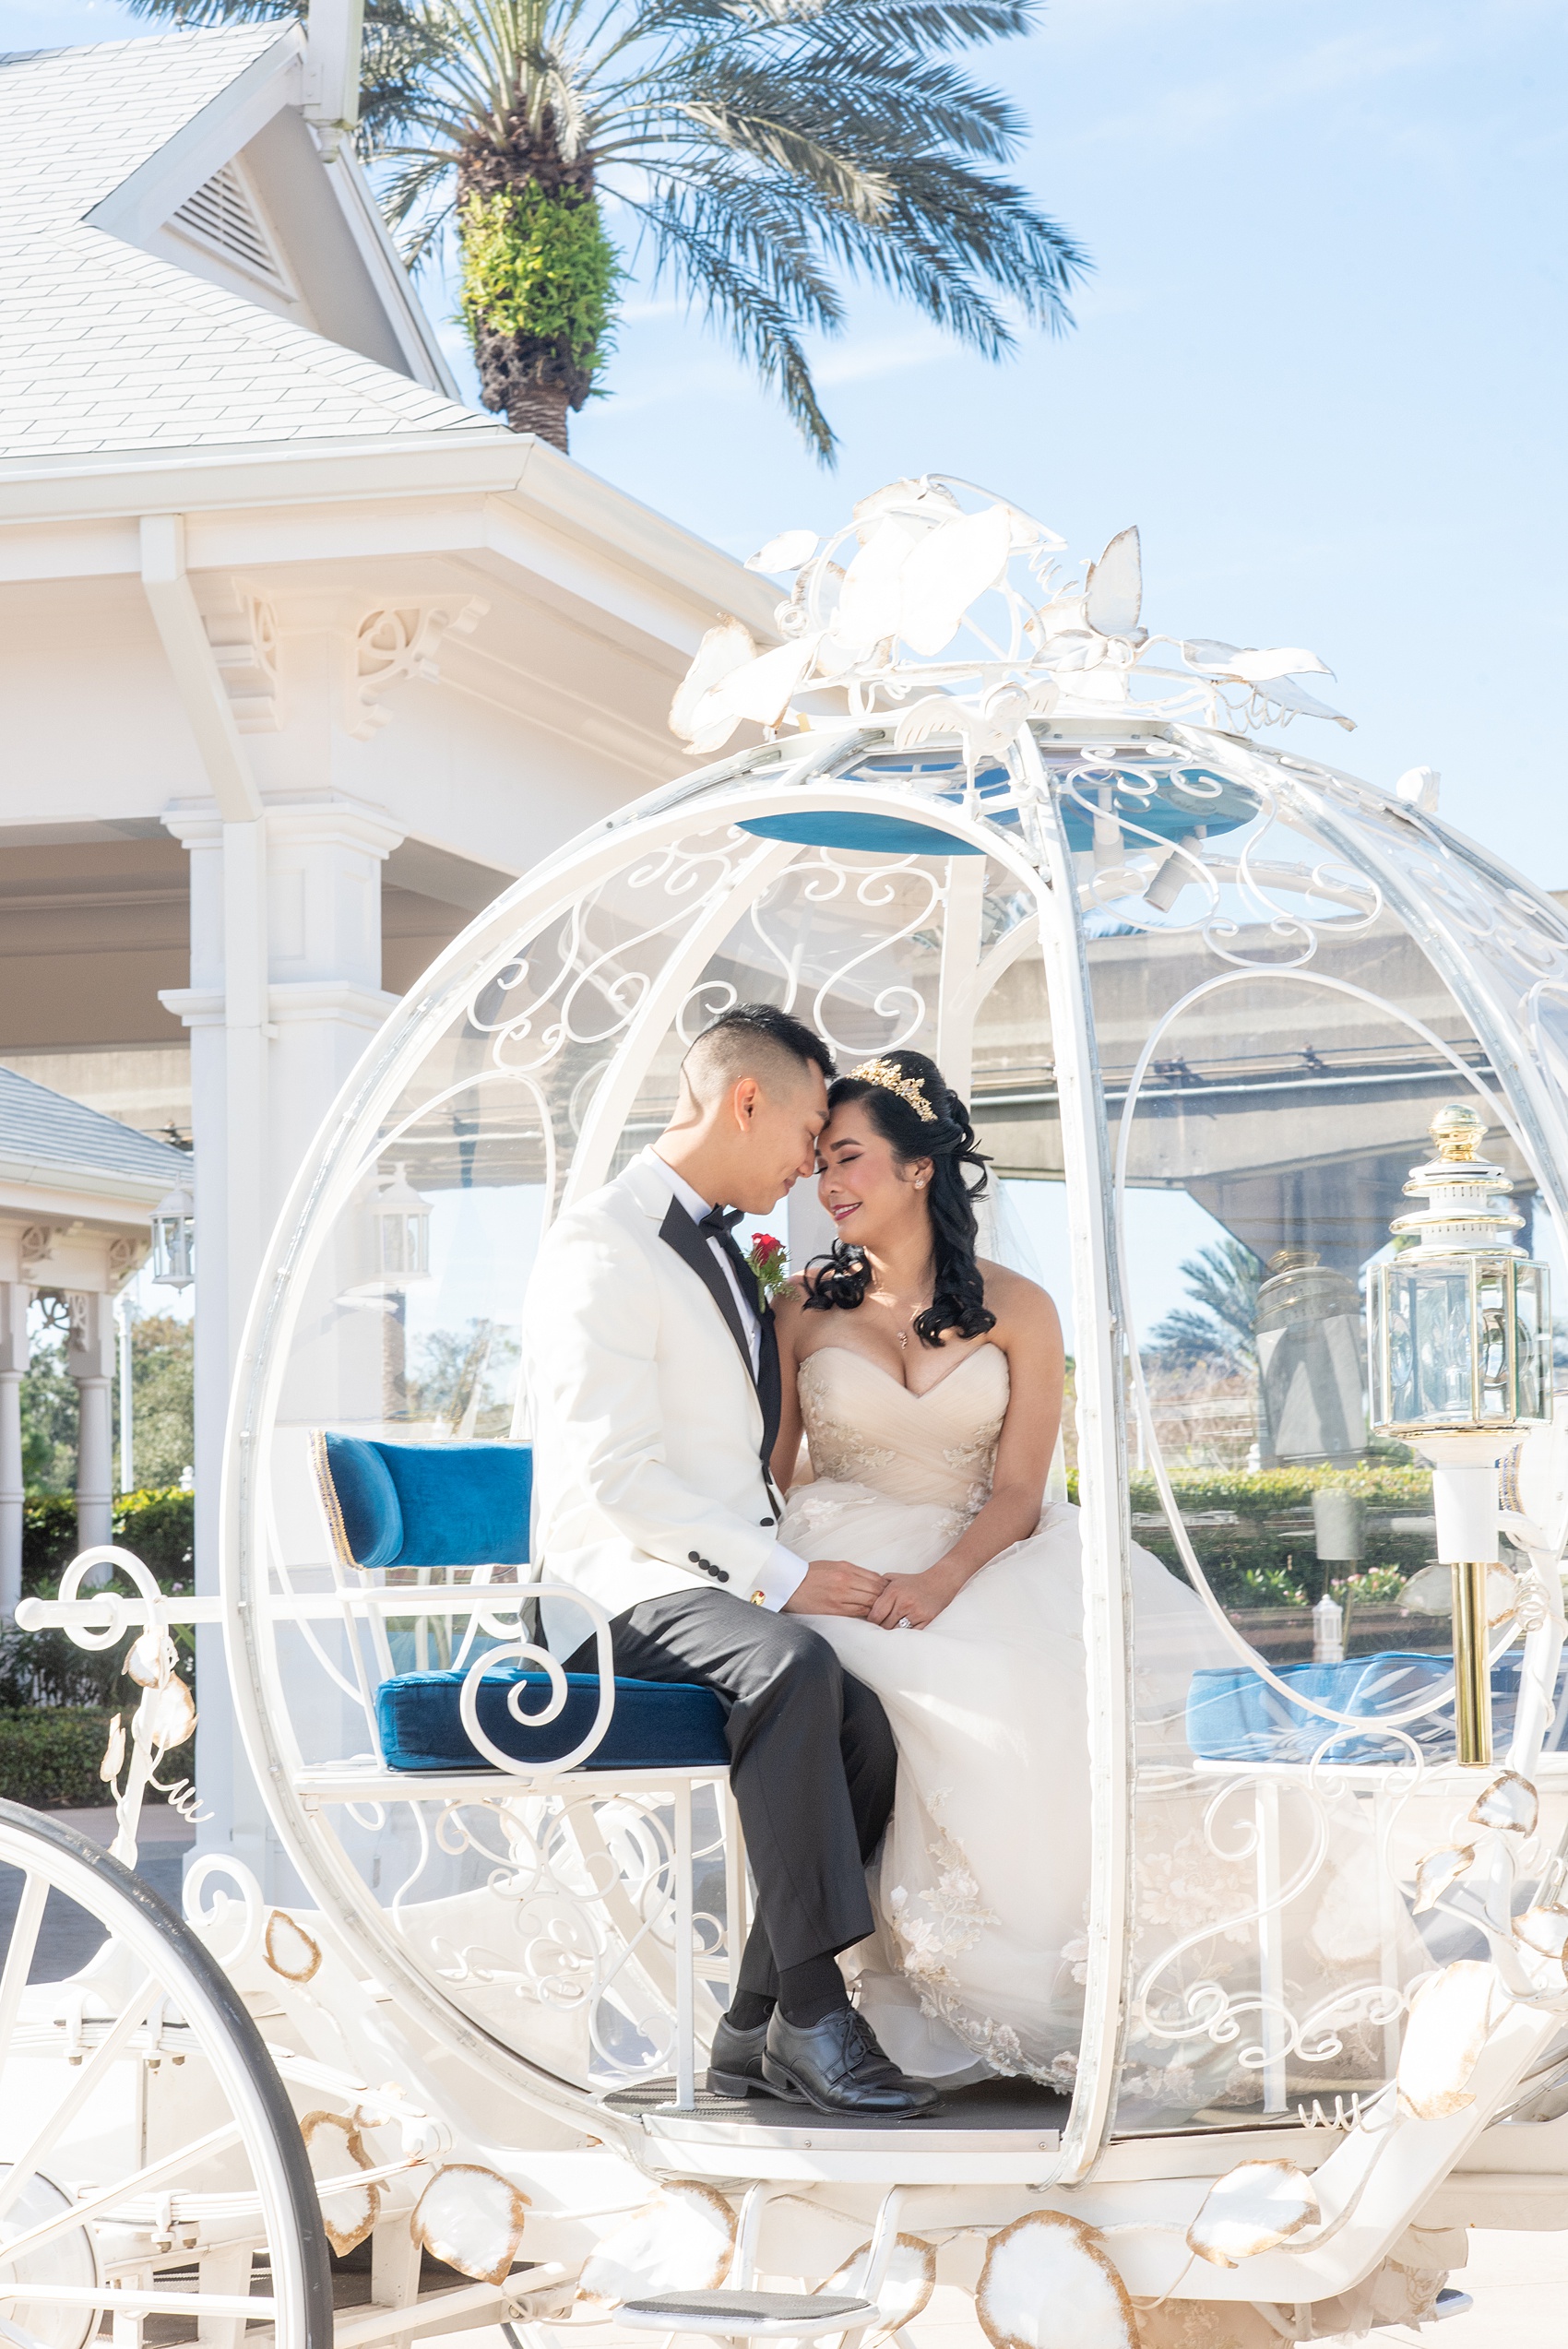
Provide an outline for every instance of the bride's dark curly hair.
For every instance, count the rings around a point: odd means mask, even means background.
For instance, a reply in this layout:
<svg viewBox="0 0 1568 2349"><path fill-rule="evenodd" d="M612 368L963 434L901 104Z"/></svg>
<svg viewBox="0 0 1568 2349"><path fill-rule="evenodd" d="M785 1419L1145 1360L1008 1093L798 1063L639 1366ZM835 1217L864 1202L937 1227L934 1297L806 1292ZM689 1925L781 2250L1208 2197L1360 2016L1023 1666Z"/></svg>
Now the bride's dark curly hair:
<svg viewBox="0 0 1568 2349"><path fill-rule="evenodd" d="M879 1056L884 1066L918 1084L935 1118L924 1120L913 1105L889 1087L852 1074L835 1079L826 1093L830 1114L849 1102L862 1103L874 1129L888 1144L900 1166L929 1158L932 1169L927 1195L932 1233L934 1266L933 1302L911 1324L923 1345L939 1347L944 1331L955 1330L964 1338L979 1337L996 1324L984 1301L984 1284L976 1255L978 1225L973 1203L986 1192L988 1162L979 1149L968 1109L931 1059L918 1052L899 1050ZM829 1254L812 1260L814 1280L806 1284L805 1308L853 1310L862 1302L872 1277L868 1259L851 1241L836 1241Z"/></svg>

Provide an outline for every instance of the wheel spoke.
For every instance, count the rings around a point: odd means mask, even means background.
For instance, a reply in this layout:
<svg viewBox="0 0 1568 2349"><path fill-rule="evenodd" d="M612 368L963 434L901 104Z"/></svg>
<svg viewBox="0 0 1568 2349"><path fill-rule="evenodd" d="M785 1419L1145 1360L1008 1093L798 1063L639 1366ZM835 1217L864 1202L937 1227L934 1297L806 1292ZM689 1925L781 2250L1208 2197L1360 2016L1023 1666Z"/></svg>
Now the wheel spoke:
<svg viewBox="0 0 1568 2349"><path fill-rule="evenodd" d="M240 2141L243 2133L237 2123L232 2123L161 2158L130 2177L72 2205L0 2247L0 2271L96 2214L115 2210L136 2193L161 2185L199 2159L209 2157ZM0 2297L6 2295L9 2288L0 2282Z"/></svg>
<svg viewBox="0 0 1568 2349"><path fill-rule="evenodd" d="M77 2114L92 2094L161 1994L155 1977L144 1976L116 2023L90 2058L83 2061L69 2090L45 2121L24 2153L16 2160L0 2189L0 2218L4 2216L33 2177L43 2160Z"/></svg>
<svg viewBox="0 0 1568 2349"><path fill-rule="evenodd" d="M47 1881L30 1869L26 1874L0 1983L0 2077L7 2060L23 1990L26 1987L47 1899Z"/></svg>

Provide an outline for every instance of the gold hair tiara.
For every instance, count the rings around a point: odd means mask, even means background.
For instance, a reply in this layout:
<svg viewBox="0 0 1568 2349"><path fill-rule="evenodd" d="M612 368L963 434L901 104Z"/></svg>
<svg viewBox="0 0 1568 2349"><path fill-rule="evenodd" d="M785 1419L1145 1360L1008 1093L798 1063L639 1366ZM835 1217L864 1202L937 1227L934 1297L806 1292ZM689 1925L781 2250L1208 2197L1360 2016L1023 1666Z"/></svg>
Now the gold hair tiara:
<svg viewBox="0 0 1568 2349"><path fill-rule="evenodd" d="M894 1063L883 1059L873 1059L859 1065L849 1073L853 1080L865 1082L894 1093L905 1100L917 1113L922 1121L937 1122L938 1113L929 1103L924 1094L921 1078L906 1076Z"/></svg>

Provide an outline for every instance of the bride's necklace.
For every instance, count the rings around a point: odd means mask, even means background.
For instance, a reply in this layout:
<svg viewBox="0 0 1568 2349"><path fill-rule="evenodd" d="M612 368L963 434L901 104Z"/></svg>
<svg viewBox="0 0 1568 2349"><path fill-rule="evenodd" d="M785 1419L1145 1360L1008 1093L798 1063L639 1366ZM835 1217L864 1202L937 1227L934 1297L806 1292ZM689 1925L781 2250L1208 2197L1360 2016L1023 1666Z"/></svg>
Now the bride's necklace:
<svg viewBox="0 0 1568 2349"><path fill-rule="evenodd" d="M907 1352L909 1335L913 1323L920 1313L928 1310L933 1299L929 1299L922 1303L918 1302L904 1313L902 1322L892 1331L902 1351ZM872 1294L873 1300L883 1303L887 1311L895 1310L892 1300L886 1299L885 1294L873 1288Z"/></svg>

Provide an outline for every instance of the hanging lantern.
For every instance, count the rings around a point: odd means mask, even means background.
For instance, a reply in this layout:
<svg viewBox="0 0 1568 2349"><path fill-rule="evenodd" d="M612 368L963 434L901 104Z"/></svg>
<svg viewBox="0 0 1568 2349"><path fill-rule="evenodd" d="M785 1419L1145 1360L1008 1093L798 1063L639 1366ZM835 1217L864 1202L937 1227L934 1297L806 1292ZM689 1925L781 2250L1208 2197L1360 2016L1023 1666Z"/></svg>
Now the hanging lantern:
<svg viewBox="0 0 1568 2349"><path fill-rule="evenodd" d="M388 1288L402 1288L429 1277L430 1204L407 1180L405 1163L396 1165L393 1178L375 1193L370 1203L376 1233L376 1263L379 1281Z"/></svg>
<svg viewBox="0 0 1568 2349"><path fill-rule="evenodd" d="M1372 1267L1369 1299L1370 1360L1374 1424L1379 1433L1410 1441L1443 1430L1503 1430L1550 1418L1551 1344L1548 1270L1526 1257L1509 1237L1523 1220L1502 1204L1514 1188L1501 1167L1477 1157L1486 1127L1473 1109L1455 1101L1443 1106L1429 1129L1438 1148L1436 1157L1412 1169L1406 1194L1430 1203L1393 1222L1395 1239L1407 1242L1393 1258Z"/></svg>
<svg viewBox="0 0 1568 2349"><path fill-rule="evenodd" d="M181 1291L191 1285L194 1279L195 1214L193 1197L189 1189L181 1181L155 1207L151 1219L153 1272L152 1281Z"/></svg>

